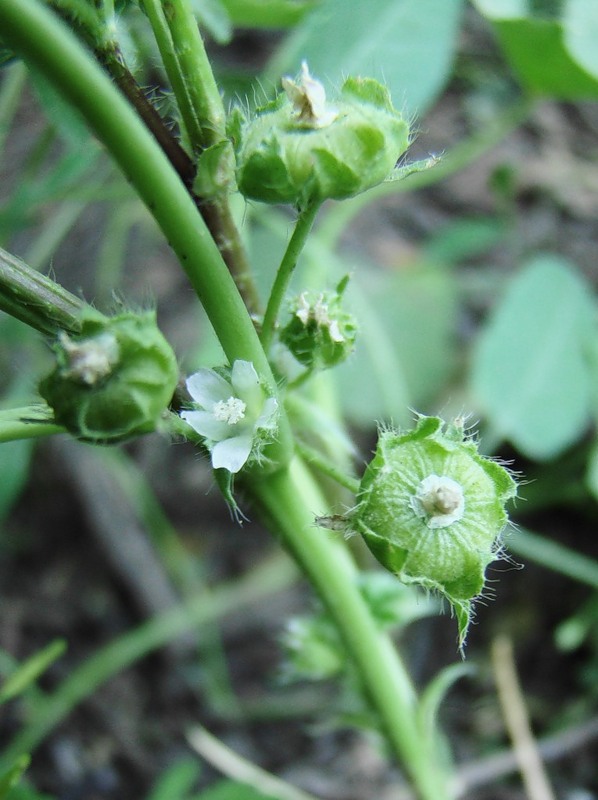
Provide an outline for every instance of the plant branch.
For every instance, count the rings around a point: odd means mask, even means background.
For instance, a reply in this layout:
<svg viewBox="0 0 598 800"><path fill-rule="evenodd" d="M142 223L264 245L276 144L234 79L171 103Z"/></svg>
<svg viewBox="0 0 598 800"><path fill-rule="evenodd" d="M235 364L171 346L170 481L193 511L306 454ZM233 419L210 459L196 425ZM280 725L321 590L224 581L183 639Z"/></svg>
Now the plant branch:
<svg viewBox="0 0 598 800"><path fill-rule="evenodd" d="M192 151L196 156L206 147L225 138L224 123L224 110L194 17L186 3L176 8L170 7L167 15L160 0L143 0L143 5L151 24L167 75L176 99L184 132ZM223 197L217 201L193 197L232 275L249 311L257 315L260 305L258 295L238 230L232 215L228 198ZM189 47L199 47L201 53L196 56L188 52ZM216 116L216 125L204 116L212 111ZM192 166L192 179L185 182L190 191L195 170Z"/></svg>
<svg viewBox="0 0 598 800"><path fill-rule="evenodd" d="M273 337L277 319L283 300L300 254L306 242L321 204L318 201L307 206L301 211L274 281L264 317L261 334L261 340L264 348L267 353Z"/></svg>
<svg viewBox="0 0 598 800"><path fill-rule="evenodd" d="M167 24L169 28L179 69L187 91L195 117L199 120L200 138L191 142L193 152L198 153L225 138L225 115L223 103L208 59L198 25L192 11L190 0L163 0L162 4Z"/></svg>
<svg viewBox="0 0 598 800"><path fill-rule="evenodd" d="M71 333L80 332L80 315L85 303L48 277L41 274L10 253L0 248L0 309L39 331L46 336L55 336L61 330Z"/></svg>
<svg viewBox="0 0 598 800"><path fill-rule="evenodd" d="M447 776L441 767L433 744L417 722L417 697L407 672L389 637L378 629L357 586L357 571L342 541L329 532L314 527L314 514L323 511L322 500L309 474L299 460L295 459L288 470L282 470L249 487L265 517L301 566L334 620L361 680L362 685L379 716L392 748L412 780L420 798L424 800L446 800L453 796Z"/></svg>
<svg viewBox="0 0 598 800"><path fill-rule="evenodd" d="M19 408L0 410L0 443L32 438L37 438L65 432L64 427L54 424L52 410L48 407L40 404Z"/></svg>
<svg viewBox="0 0 598 800"><path fill-rule="evenodd" d="M315 449L297 440L296 445L297 451L308 464L313 466L322 473L333 480L353 494L357 493L360 485L360 481L335 465Z"/></svg>

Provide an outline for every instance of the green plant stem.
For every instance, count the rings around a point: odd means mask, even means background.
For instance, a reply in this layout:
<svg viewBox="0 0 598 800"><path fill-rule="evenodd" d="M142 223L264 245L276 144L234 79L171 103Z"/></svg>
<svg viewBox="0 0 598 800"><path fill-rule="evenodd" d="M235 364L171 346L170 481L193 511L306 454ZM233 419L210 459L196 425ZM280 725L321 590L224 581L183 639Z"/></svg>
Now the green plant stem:
<svg viewBox="0 0 598 800"><path fill-rule="evenodd" d="M162 0L162 4L174 47L174 51L184 83L186 87L194 114L199 122L201 139L191 141L192 150L197 153L225 138L225 115L223 103L205 49L198 25L192 11L190 0Z"/></svg>
<svg viewBox="0 0 598 800"><path fill-rule="evenodd" d="M251 786L265 796L282 800L318 800L315 796L304 792L257 766L231 749L201 726L194 726L187 732L187 740L193 749L201 758L231 779Z"/></svg>
<svg viewBox="0 0 598 800"><path fill-rule="evenodd" d="M389 637L378 629L357 586L357 571L339 536L314 527L314 515L322 510L322 500L308 472L299 460L295 459L288 469L269 476L262 482L252 484L250 488L265 517L301 566L337 625L366 693L378 713L391 746L411 779L421 800L446 800L452 796L446 774L439 764L431 741L422 731L417 721L417 698L406 669Z"/></svg>
<svg viewBox="0 0 598 800"><path fill-rule="evenodd" d="M586 555L577 552L556 542L522 528L518 527L513 529L505 540L505 546L515 554L570 578L576 581L586 584L598 590L598 561Z"/></svg>
<svg viewBox="0 0 598 800"><path fill-rule="evenodd" d="M165 16L161 0L141 0L143 7L148 18L157 44L165 71L175 96L181 118L180 122L183 129L184 136L191 149L191 142L201 141L201 125L193 107L186 83L177 58L169 26Z"/></svg>
<svg viewBox="0 0 598 800"><path fill-rule="evenodd" d="M30 267L14 255L0 248L0 309L48 336L54 336L61 330L74 334L80 330L80 316L85 304L81 300L53 281Z"/></svg>
<svg viewBox="0 0 598 800"><path fill-rule="evenodd" d="M383 197L426 187L437 183L462 170L500 142L512 131L524 122L529 115L534 103L532 98L524 97L496 116L492 123L486 125L458 143L454 148L441 157L439 161L433 168L409 175L404 181L384 183L343 203L331 205L327 214L319 225L318 232L318 239L333 250L343 232L357 215L371 203Z"/></svg>
<svg viewBox="0 0 598 800"><path fill-rule="evenodd" d="M326 457L313 448L297 440L296 445L297 451L305 461L332 479L352 493L357 494L360 484L359 480L348 474L328 460Z"/></svg>
<svg viewBox="0 0 598 800"><path fill-rule="evenodd" d="M46 406L34 405L25 407L0 410L0 443L24 439L37 438L65 432L63 427L55 424L52 420L52 411Z"/></svg>
<svg viewBox="0 0 598 800"><path fill-rule="evenodd" d="M302 250L313 225L321 203L315 202L307 206L300 213L275 278L267 305L262 327L261 336L262 345L267 353L272 341L278 315L291 278Z"/></svg>
<svg viewBox="0 0 598 800"><path fill-rule="evenodd" d="M196 156L205 148L225 139L225 114L222 102L193 13L187 0L164 2L160 0L143 0L165 68L175 96L190 149ZM227 195L216 200L196 199L197 205L232 275L249 311L258 315L260 308L259 298ZM184 182L191 188L193 180Z"/></svg>
<svg viewBox="0 0 598 800"><path fill-rule="evenodd" d="M3 0L0 4L0 26L13 47L42 72L79 111L125 173L152 214L176 253L216 332L224 351L231 362L240 359L251 361L264 382L274 391L276 384L267 359L245 305L214 241L188 192L154 138L109 79L60 20L37 0ZM280 418L278 440L269 447L269 455L275 466L288 460L292 450L292 440L286 417L283 411Z"/></svg>
<svg viewBox="0 0 598 800"><path fill-rule="evenodd" d="M20 100L25 83L27 74L26 69L23 64L16 63L5 69L5 76L0 93L0 157L2 156L6 139Z"/></svg>

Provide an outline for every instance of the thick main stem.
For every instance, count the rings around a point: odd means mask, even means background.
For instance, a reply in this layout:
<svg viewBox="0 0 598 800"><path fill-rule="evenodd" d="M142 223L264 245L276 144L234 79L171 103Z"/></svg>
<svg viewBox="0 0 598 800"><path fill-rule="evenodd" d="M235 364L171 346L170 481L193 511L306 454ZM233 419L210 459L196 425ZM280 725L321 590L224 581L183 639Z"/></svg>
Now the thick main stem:
<svg viewBox="0 0 598 800"><path fill-rule="evenodd" d="M379 715L390 743L413 783L421 800L448 800L452 796L447 776L439 764L432 744L417 722L417 698L406 669L389 637L377 628L357 585L357 571L341 541L335 541L333 534L314 527L314 515L322 510L319 494L302 463L297 459L292 462L288 471L281 471L249 487L264 514L303 569L337 625L369 698Z"/></svg>

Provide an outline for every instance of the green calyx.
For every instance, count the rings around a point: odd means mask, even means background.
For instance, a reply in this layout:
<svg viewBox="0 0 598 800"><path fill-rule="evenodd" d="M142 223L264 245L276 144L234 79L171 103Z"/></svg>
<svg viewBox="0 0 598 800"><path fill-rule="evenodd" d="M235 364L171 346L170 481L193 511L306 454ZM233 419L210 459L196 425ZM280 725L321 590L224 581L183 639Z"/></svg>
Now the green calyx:
<svg viewBox="0 0 598 800"><path fill-rule="evenodd" d="M403 582L416 584L441 593L450 602L458 621L460 647L464 643L472 612L472 601L483 592L486 568L500 556L498 538L507 521L505 503L516 495L516 482L504 467L480 455L475 441L465 438L462 425L447 425L438 417L420 417L414 430L407 433L381 430L374 458L366 469L359 488L356 507L347 520L348 531L360 533L374 556Z"/></svg>
<svg viewBox="0 0 598 800"><path fill-rule="evenodd" d="M154 311L138 313L125 312L110 318L86 308L81 319L81 333L74 338L62 333L54 345L56 364L55 370L40 383L39 392L53 410L56 423L62 425L74 436L82 440L100 444L114 443L154 430L172 397L178 381L178 365L173 351L157 327Z"/></svg>
<svg viewBox="0 0 598 800"><path fill-rule="evenodd" d="M409 126L400 113L393 108L388 90L373 79L349 78L342 87L340 97L332 104L327 103L322 85L311 77L304 63L299 83L283 80L284 91L272 103L257 111L255 118L243 123L237 118L231 134L236 148L238 189L245 197L269 203L292 203L302 208L313 202L319 203L328 198L343 199L367 190L388 178L409 143Z"/></svg>

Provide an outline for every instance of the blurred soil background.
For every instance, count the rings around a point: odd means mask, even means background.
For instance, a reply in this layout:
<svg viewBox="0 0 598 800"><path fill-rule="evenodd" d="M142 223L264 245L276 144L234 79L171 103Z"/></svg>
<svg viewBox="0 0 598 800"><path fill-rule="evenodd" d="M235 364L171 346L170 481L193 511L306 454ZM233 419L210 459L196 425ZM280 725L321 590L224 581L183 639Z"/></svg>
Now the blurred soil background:
<svg viewBox="0 0 598 800"><path fill-rule="evenodd" d="M0 568L1 597L0 646L21 660L58 637L69 647L39 683L49 692L101 647L176 604L195 587L229 582L270 562L260 597L241 602L209 623L189 630L104 682L57 725L36 750L28 774L39 790L62 800L134 800L148 797L159 776L179 760L195 758L185 734L199 722L240 754L326 800L400 799L402 780L371 737L327 724L337 688L331 683L285 686L281 678L281 637L287 617L313 609L313 597L268 533L252 519L239 527L232 520L213 482L208 464L189 444L172 444L152 434L123 448L126 461L59 437L36 444L28 478L2 529ZM459 217L502 215L510 224L512 248L502 242L461 262L457 279L465 289L458 334L464 350L488 308L488 284L515 268L520 253L549 250L571 257L595 286L598 231L598 104L543 102L498 146L439 185L389 198L368 208L356 221L341 247L365 255L386 270L416 270L422 245L434 232ZM496 694L491 645L496 636L506 632L514 643L516 662L535 732L546 745L547 767L558 798L568 800L598 799L598 636L569 653L558 647L554 631L592 597L589 588L528 562L523 570L503 561L494 568L496 600L479 606L466 654L475 674L457 682L442 706L442 722L470 800L523 800L526 796L511 752ZM160 325L188 371L197 365L202 326L193 293L150 221L132 202L122 212L138 216L122 243L127 255L116 295L141 306L156 304ZM491 84L509 85L493 40L479 19L472 15L464 30L460 57L450 87L419 127L410 158L449 151L485 113L484 98ZM42 270L53 271L64 285L105 309L113 305L111 276L95 277L107 236L117 237L109 196L88 203ZM537 512L520 504L514 516L531 528L598 559L595 507L561 502L556 491L554 505ZM416 683L423 685L442 667L458 660L455 622L446 614L417 622L400 637ZM4 204L21 189L22 169L46 124L35 96L28 88L8 137L0 188ZM50 364L45 344L9 329L2 371L11 376L31 367L24 380ZM9 249L24 257L56 208L48 202L10 240ZM241 30L232 46L236 68L271 47L271 37ZM6 705L0 724L0 738L5 745L28 718L26 701ZM535 468L504 447L499 456L514 460L514 468L532 481ZM375 442L374 430L355 432L364 461ZM93 181L103 174L109 186L115 175L101 156L92 167ZM578 450L562 458L566 469L581 472ZM204 763L197 787L213 782L218 773ZM162 520L133 465L145 479L164 511ZM168 550L180 540L181 552Z"/></svg>

